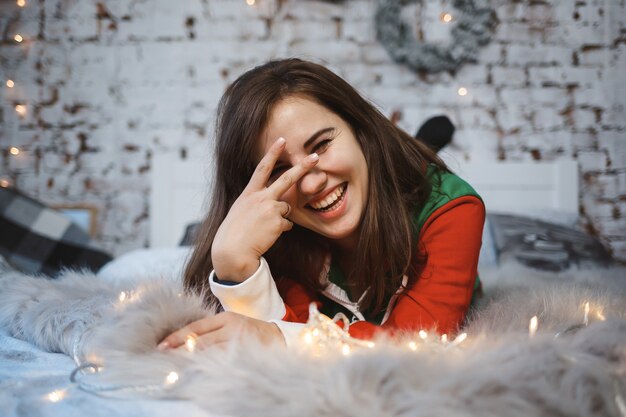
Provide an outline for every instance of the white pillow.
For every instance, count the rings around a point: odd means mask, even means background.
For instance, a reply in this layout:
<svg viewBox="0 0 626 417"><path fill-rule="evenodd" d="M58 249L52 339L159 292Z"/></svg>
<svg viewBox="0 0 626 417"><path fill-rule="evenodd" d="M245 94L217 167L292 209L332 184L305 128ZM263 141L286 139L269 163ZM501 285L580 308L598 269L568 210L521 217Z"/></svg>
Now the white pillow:
<svg viewBox="0 0 626 417"><path fill-rule="evenodd" d="M160 279L164 279L169 281L182 282L183 273L185 264L191 253L193 247L185 246L186 247L143 249L135 250L127 253L116 258L106 264L98 271L97 276L101 279L112 283L121 284L134 284L151 280Z"/></svg>

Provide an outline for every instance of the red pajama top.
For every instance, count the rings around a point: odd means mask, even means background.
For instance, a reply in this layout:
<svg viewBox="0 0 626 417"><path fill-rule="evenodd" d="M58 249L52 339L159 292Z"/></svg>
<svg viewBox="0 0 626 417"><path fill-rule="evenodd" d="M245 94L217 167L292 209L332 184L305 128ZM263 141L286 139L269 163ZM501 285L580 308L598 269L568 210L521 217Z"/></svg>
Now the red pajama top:
<svg viewBox="0 0 626 417"><path fill-rule="evenodd" d="M417 278L404 280L405 288L399 288L397 293L389 300L387 311L381 324L371 323L358 310L358 305L348 299L342 288L328 280L328 266L319 279L327 285L322 295L311 293L295 280L281 279L277 286L263 257L258 270L244 282L233 286L221 284L215 281L214 273L209 277L211 288L226 310L238 312L252 317L275 322L282 331L288 346L296 339L308 317L310 303L315 302L321 307L332 300L337 300L363 320L358 320L351 323L349 331L353 337L368 339L380 331L433 329L442 334L456 332L464 320L474 293L479 287L477 267L486 208L478 195L465 181L450 173L440 172L431 165L428 172L433 182L433 188L427 202L415 218L418 228L418 248L427 254L426 263Z"/></svg>

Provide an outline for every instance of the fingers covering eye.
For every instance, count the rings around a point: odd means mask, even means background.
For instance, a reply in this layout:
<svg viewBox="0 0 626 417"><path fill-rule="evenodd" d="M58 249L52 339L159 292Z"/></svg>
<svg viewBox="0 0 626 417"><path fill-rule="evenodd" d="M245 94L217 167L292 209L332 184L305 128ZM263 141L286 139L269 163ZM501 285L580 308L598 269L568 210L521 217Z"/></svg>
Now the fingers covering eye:
<svg viewBox="0 0 626 417"><path fill-rule="evenodd" d="M313 153L304 158L297 164L287 170L268 187L274 197L278 198L317 164L319 160L319 156L315 153Z"/></svg>
<svg viewBox="0 0 626 417"><path fill-rule="evenodd" d="M246 189L253 191L263 189L265 186L283 149L285 142L284 138L279 138L272 146L268 152L264 155L254 171Z"/></svg>

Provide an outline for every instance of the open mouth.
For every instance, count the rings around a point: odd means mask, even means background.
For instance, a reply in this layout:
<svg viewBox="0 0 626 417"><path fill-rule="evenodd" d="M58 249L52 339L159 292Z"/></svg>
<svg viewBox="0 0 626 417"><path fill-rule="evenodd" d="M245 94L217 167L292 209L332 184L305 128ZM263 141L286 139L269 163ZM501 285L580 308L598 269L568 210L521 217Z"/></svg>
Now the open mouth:
<svg viewBox="0 0 626 417"><path fill-rule="evenodd" d="M347 183L343 183L335 189L333 193L329 194L326 198L318 202L308 205L314 210L320 212L326 212L331 211L336 208L340 205L344 198L347 187Z"/></svg>

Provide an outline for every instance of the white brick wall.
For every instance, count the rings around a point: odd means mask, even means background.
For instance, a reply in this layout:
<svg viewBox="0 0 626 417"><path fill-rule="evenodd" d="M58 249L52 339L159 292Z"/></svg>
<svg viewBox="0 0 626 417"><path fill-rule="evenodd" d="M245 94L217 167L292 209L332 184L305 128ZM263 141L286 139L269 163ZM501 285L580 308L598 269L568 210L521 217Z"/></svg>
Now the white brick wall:
<svg viewBox="0 0 626 417"><path fill-rule="evenodd" d="M100 208L98 241L117 254L146 245L150 154L167 150L202 152L209 146L217 102L227 84L248 68L274 57L300 56L329 64L386 112L401 111L400 126L413 134L426 117L445 112L457 126L455 140L462 153L474 159L487 159L578 158L583 174L581 207L588 220L621 259L626 260L626 66L626 5L624 0L534 1L492 0L499 22L493 42L481 50L479 62L462 66L456 73L419 75L391 61L386 51L375 39L374 14L377 0L350 0L335 3L311 0L258 0L252 8L242 0L207 0L200 2L96 0L41 0L20 8L11 0L0 1L0 178L9 179L27 193L53 203L91 203ZM413 25L445 33L435 20ZM25 103L27 116L18 118L13 106ZM23 150L17 158L7 153L11 145ZM26 38L20 45L11 40L17 32ZM463 85L470 93L462 98L455 92ZM17 83L12 90L3 86L9 77ZM428 4L428 16L436 12L437 5Z"/></svg>

